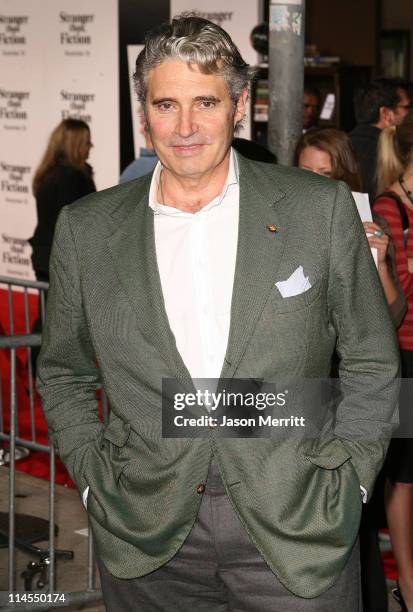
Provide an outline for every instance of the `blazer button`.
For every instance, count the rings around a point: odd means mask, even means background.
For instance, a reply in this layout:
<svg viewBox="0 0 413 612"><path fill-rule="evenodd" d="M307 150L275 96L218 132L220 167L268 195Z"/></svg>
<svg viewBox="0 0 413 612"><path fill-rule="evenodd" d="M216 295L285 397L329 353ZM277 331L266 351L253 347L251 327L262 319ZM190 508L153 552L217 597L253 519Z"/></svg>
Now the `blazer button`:
<svg viewBox="0 0 413 612"><path fill-rule="evenodd" d="M204 493L205 489L205 484L201 484L203 483L199 484L198 484L196 488L197 493L200 494Z"/></svg>

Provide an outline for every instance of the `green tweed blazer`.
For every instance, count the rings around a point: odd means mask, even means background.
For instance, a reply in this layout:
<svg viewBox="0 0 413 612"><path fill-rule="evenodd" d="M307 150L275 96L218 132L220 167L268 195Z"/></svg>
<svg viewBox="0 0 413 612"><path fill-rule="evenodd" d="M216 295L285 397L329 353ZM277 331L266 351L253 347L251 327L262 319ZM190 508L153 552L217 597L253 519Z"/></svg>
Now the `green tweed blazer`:
<svg viewBox="0 0 413 612"><path fill-rule="evenodd" d="M362 504L359 485L371 491L397 420L399 353L393 325L360 219L350 192L344 184L298 169L251 162L238 155L240 184L239 234L228 346L221 375L227 379L248 378L263 380L328 378L334 349L340 356L341 399L329 421L329 434L314 438L292 436L258 439L225 438L213 427L204 438L163 438L161 427L162 378L175 378L184 388L191 389L190 375L179 353L166 315L155 251L153 210L147 205L151 175L88 196L62 210L57 226L51 261L46 323L38 370L38 386L51 437L80 492L90 486L87 507L99 553L112 574L126 579L152 572L173 557L186 538L196 518L201 499L196 486L206 481L211 457L216 457L231 502L256 547L282 583L296 595L309 598L319 595L334 582L345 565L357 535ZM298 295L283 298L274 283L288 278L301 264L312 288ZM110 423L105 427L98 418L95 390L101 380L111 405ZM277 226L278 232L267 231L270 224Z"/></svg>

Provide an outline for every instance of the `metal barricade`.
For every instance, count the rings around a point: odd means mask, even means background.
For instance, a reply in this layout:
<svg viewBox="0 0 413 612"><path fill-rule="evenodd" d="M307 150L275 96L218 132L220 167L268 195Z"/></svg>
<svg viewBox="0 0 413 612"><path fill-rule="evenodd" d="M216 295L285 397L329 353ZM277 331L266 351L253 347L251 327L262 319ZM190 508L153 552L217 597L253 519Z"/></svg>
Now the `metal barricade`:
<svg viewBox="0 0 413 612"><path fill-rule="evenodd" d="M7 307L8 313L5 334L11 336L22 333L27 335L31 334L30 321L30 314L29 293L37 293L39 305L37 319L34 326L34 333L41 333L45 316L45 308L48 283L44 282L30 281L0 276L0 288L7 292ZM32 441L35 441L36 434L34 425L35 421L34 408L34 398L33 387L34 377L32 355L33 346L26 346L28 371L28 386L30 410L32 429L31 435ZM20 295L23 297L23 329L17 332L16 327L16 319L13 299ZM0 396L0 432L4 430L2 403L1 393Z"/></svg>
<svg viewBox="0 0 413 612"><path fill-rule="evenodd" d="M33 575L41 575L37 582L43 593L59 593L59 587L56 574L56 560L60 558L69 559L73 558L73 552L66 550L57 550L56 545L55 520L56 516L55 451L53 445L39 443L36 434L34 385L31 358L31 350L41 345L41 334L30 334L30 324L28 291L33 288L40 292L39 304L40 316L43 322L45 309L45 297L48 287L47 283L35 283L0 277L0 285L7 284L9 310L8 329L11 335L0 335L0 350L7 350L10 359L9 426L5 431L5 417L3 404L0 403L0 446L8 446L9 480L8 495L8 593L16 592L16 549L24 550L40 558L38 562L32 561L24 573L26 590L38 591L37 587L32 589ZM16 459L20 456L16 453L18 448L30 451L42 451L49 454L50 468L48 503L48 545L46 549L40 549L32 543L20 539L16 534ZM33 610L54 609L100 600L103 594L96 587L96 574L90 526L88 532L87 575L87 587L84 591L66 592L65 601L53 602L42 604L20 604L19 609ZM30 419L30 435L23 437L19 434L18 422L17 363L17 351L27 350L27 366ZM14 286L22 287L24 294L24 311L25 334L15 334L15 322L12 290ZM105 417L108 409L106 398L102 398ZM1 600L0 607L5 610L16 608L12 606L3 608Z"/></svg>

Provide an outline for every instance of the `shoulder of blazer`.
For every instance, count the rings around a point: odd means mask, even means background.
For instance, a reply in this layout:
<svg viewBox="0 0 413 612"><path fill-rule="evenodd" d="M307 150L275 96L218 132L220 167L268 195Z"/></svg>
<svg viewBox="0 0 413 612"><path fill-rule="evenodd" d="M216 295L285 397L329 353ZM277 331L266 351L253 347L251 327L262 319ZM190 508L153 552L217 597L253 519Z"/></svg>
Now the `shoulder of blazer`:
<svg viewBox="0 0 413 612"><path fill-rule="evenodd" d="M325 177L310 171L292 167L269 163L259 162L250 160L237 153L239 168L240 182L244 174L248 177L248 181L258 184L265 182L272 185L279 190L282 190L286 195L294 193L297 194L325 194L326 197L334 197L337 187L337 182L328 177Z"/></svg>
<svg viewBox="0 0 413 612"><path fill-rule="evenodd" d="M241 196L246 190L251 198L254 195L261 200L262 205L269 204L272 199L276 201L275 206L280 206L301 217L305 220L311 217L322 220L329 225L338 193L350 195L350 191L347 185L338 182L310 171L297 168L249 160L237 154L239 165L239 177Z"/></svg>

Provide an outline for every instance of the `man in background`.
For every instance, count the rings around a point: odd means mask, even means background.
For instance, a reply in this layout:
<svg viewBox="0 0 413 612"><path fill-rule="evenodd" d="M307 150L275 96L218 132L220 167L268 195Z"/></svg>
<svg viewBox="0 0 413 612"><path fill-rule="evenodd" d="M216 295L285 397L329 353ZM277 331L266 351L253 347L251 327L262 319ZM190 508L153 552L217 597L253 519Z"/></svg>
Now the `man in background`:
<svg viewBox="0 0 413 612"><path fill-rule="evenodd" d="M357 155L361 170L364 192L369 194L371 204L376 196L376 173L378 140L382 129L399 124L410 108L410 100L404 83L399 79L390 79L382 78L373 81L356 92L354 103L357 126L350 132L350 137Z"/></svg>
<svg viewBox="0 0 413 612"><path fill-rule="evenodd" d="M303 132L313 128L317 128L318 124L320 108L321 95L317 88L307 83L306 83L304 87L303 112Z"/></svg>

